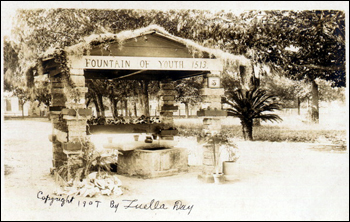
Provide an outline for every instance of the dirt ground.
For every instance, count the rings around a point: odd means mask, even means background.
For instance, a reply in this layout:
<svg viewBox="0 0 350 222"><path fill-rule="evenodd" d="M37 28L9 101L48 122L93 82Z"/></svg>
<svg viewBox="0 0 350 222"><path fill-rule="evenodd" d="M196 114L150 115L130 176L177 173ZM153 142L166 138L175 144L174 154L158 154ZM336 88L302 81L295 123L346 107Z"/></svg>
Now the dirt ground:
<svg viewBox="0 0 350 222"><path fill-rule="evenodd" d="M2 220L157 220L349 220L349 155L347 151L319 151L311 148L316 144L299 143L249 142L237 141L240 151L240 158L236 165L237 175L237 180L218 185L207 183L198 180L198 167L191 166L189 172L167 177L152 179L142 179L124 176L118 176L123 183L124 191L123 196L113 197L100 196L92 198L76 198L70 203L66 203L62 206L60 201L54 201L50 206L50 201L44 202L43 197L53 197L53 193L58 187L49 173L52 157L52 146L48 139L51 129L51 125L47 120L7 120L2 123L2 177L1 216ZM154 200L151 209L141 209L127 208L131 200L135 200L130 206L149 204ZM189 149L196 143L190 139L183 139L180 144Z"/></svg>

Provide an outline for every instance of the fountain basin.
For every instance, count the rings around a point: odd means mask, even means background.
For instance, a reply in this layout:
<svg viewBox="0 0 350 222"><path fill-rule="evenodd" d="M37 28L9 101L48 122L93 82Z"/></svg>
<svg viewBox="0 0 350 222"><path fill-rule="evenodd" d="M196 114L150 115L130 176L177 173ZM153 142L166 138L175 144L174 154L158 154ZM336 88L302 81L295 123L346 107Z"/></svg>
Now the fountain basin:
<svg viewBox="0 0 350 222"><path fill-rule="evenodd" d="M187 149L181 148L174 148L154 147L152 148L148 147L146 148L141 148L130 151L121 151L124 155L119 155L118 160L118 174L126 174L132 176L139 176L143 178L153 178L158 177L175 175L181 172L188 170L188 156Z"/></svg>

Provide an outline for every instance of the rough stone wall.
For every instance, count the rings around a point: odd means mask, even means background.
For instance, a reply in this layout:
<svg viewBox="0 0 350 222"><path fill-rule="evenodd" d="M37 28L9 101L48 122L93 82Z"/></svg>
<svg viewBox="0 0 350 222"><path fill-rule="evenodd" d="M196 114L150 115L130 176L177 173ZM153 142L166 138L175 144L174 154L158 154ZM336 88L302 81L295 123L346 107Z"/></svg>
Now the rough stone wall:
<svg viewBox="0 0 350 222"><path fill-rule="evenodd" d="M167 79L166 80L162 80L160 83L160 89L159 93L160 97L160 120L162 124L163 124L165 129L168 129L174 127L173 113L177 111L179 107L175 106L174 107L175 102L175 98L176 92L174 85L174 84L171 80ZM170 140L174 140L174 136L172 135L168 135L166 136L161 136L161 139Z"/></svg>
<svg viewBox="0 0 350 222"><path fill-rule="evenodd" d="M140 176L144 178L153 178L162 176L166 176L175 175L182 171L188 171L188 154L186 149L182 148L172 148L170 149L164 149L148 150L140 149L131 151L123 152L123 155L120 155L118 159L118 173L123 174L127 174L131 176Z"/></svg>
<svg viewBox="0 0 350 222"><path fill-rule="evenodd" d="M202 98L202 102L208 106L207 110L202 111L203 117L204 115L203 122L203 134L209 133L212 135L220 133L221 129L221 118L227 114L222 111L221 98L224 94L224 89L219 87L217 88L209 88L208 81L206 78L205 81L204 87L201 91ZM203 160L202 177L207 178L212 178L211 174L215 172L214 151L214 145L210 144L202 145L203 149ZM212 77L220 77L220 72L213 72L205 76L205 78Z"/></svg>
<svg viewBox="0 0 350 222"><path fill-rule="evenodd" d="M64 86L61 78L55 78L50 78L51 88L51 96L50 117L52 125L52 135L50 139L53 144L53 158L52 163L54 168L58 168L62 165L64 161L67 161L67 156L63 152L62 141L67 140L64 136L65 133L67 137L67 134L63 128L67 128L66 122L62 120L61 111L65 106L66 98L64 92Z"/></svg>
<svg viewBox="0 0 350 222"><path fill-rule="evenodd" d="M67 161L70 155L75 155L80 153L82 148L82 139L85 139L86 135L86 127L87 119L92 115L92 109L85 109L85 94L87 91L85 84L84 70L80 69L70 69L70 80L73 85L72 87L66 85L61 78L50 78L51 84L51 88L52 104L50 108L50 116L53 128L50 140L53 144L53 167L56 168L60 167L66 161ZM69 93L72 89L79 93L73 96Z"/></svg>

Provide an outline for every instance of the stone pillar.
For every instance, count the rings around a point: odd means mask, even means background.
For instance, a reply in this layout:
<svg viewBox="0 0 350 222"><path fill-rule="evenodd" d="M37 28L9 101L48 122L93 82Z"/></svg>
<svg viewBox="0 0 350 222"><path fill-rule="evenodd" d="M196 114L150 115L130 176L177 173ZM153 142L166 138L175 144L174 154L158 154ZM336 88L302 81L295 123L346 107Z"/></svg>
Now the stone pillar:
<svg viewBox="0 0 350 222"><path fill-rule="evenodd" d="M172 80L168 79L166 80L162 80L160 83L160 89L159 93L160 97L160 120L163 125L164 130L165 129L170 129L174 128L174 126L173 113L177 111L179 107L175 106L174 107L175 101L175 97L176 91L173 83ZM174 140L174 135L169 134L167 135L160 135L161 140L162 139L169 140Z"/></svg>
<svg viewBox="0 0 350 222"><path fill-rule="evenodd" d="M203 147L203 163L202 174L211 178L213 173L215 172L214 150L214 145L212 144L204 144ZM204 133L209 133L213 135L220 133L221 129L221 118L215 117L207 117L203 119L203 129ZM218 149L218 147L215 148Z"/></svg>
<svg viewBox="0 0 350 222"><path fill-rule="evenodd" d="M224 88L221 88L220 77L220 72L216 72L212 71L211 74L207 74L204 79L205 79L204 86L200 91L202 98L202 102L206 107L198 112L197 111L197 115L206 117L203 120L203 130L212 134L220 133L221 129L221 118L227 116L227 112L222 110L221 98L224 94ZM211 80L209 77L215 77ZM208 81L213 81L212 84Z"/></svg>
<svg viewBox="0 0 350 222"><path fill-rule="evenodd" d="M219 134L221 131L221 119L227 115L226 111L222 111L221 98L224 94L224 90L220 84L220 72L216 72L212 71L211 73L205 76L204 88L201 89L202 101L205 107L196 113L199 116L203 116L203 134L209 133L212 135ZM214 181L212 175L215 171L214 152L214 144L203 144L203 163L202 174L198 176L208 182ZM215 78L209 78L213 76ZM211 80L212 82L208 82Z"/></svg>
<svg viewBox="0 0 350 222"><path fill-rule="evenodd" d="M83 69L70 69L70 82L72 86L69 86L65 89L67 100L65 104L67 108L62 110L63 119L67 121L68 135L68 142L63 144L63 152L69 155L79 154L81 152L82 144L85 140L86 136L86 129L87 119L91 117L92 111L91 109L86 109L85 102L85 95L88 90L85 86L85 80L84 73Z"/></svg>
<svg viewBox="0 0 350 222"><path fill-rule="evenodd" d="M51 84L52 105L50 107L50 116L53 128L52 134L49 139L53 144L53 167L54 169L62 166L65 161L68 161L70 155L76 155L81 153L82 146L82 142L84 142L86 137L86 127L87 119L90 117L93 111L85 108L85 94L88 90L85 86L85 78L83 69L70 69L69 83L64 83L61 78L50 78Z"/></svg>
<svg viewBox="0 0 350 222"><path fill-rule="evenodd" d="M82 69L70 69L70 75L69 77L72 84L72 89L70 89L66 88L65 91L67 99L67 100L65 104L67 108L72 109L77 109L79 108L84 109L85 107L85 95L88 91L88 90L85 86L85 81L84 70ZM79 94L78 96L76 95Z"/></svg>
<svg viewBox="0 0 350 222"><path fill-rule="evenodd" d="M66 121L62 120L61 111L65 106L66 98L64 94L64 86L62 82L61 78L50 77L51 93L51 100L50 113L50 117L52 125L52 133L49 138L52 143L53 147L53 158L52 162L53 168L57 168L61 166L67 160L67 156L63 152L62 142L68 138L64 138L64 134L67 134L66 131L67 128Z"/></svg>

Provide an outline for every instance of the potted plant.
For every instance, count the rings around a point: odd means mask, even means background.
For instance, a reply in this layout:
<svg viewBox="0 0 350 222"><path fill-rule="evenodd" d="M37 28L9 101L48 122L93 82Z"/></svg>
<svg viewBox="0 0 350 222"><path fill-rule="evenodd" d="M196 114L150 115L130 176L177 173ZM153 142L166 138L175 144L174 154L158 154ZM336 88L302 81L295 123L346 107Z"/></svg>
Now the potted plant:
<svg viewBox="0 0 350 222"><path fill-rule="evenodd" d="M215 183L219 184L226 180L230 180L230 179L234 173L233 170L235 167L235 162L239 159L238 149L237 145L228 139L227 136L220 133L217 134L207 133L202 137L206 142L206 143L212 145L213 155L213 160L215 168L215 172L213 173L214 181ZM222 163L221 164L222 159L227 159ZM222 171L220 170L222 165Z"/></svg>
<svg viewBox="0 0 350 222"><path fill-rule="evenodd" d="M222 170L223 168L224 179L227 180L232 180L235 178L236 164L236 163L239 158L238 146L235 143L228 141L227 142L223 147L223 148L222 152L226 153L226 161L223 161Z"/></svg>

